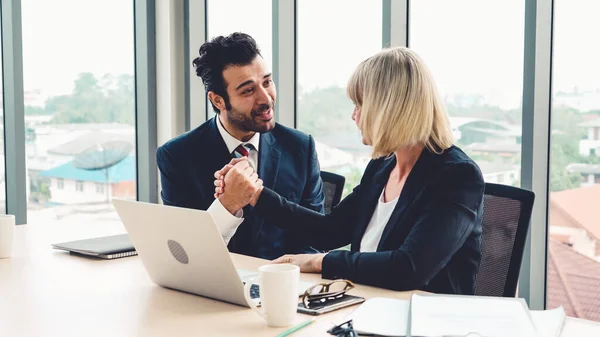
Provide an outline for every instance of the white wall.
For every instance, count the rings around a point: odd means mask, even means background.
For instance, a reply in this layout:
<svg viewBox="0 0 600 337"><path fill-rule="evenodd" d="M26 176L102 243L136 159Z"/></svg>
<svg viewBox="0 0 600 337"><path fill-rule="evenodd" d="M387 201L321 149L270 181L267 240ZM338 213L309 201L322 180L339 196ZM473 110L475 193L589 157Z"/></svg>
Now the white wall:
<svg viewBox="0 0 600 337"><path fill-rule="evenodd" d="M595 184L595 175L593 174L583 174L584 179L581 184L581 188L582 187L590 186Z"/></svg>
<svg viewBox="0 0 600 337"><path fill-rule="evenodd" d="M58 179L52 177L50 189L51 195L50 201L55 203L64 204L100 203L105 202L107 190L106 189L111 187L104 184L104 193L97 193L96 188L96 183L90 182L83 182L83 192L76 190L76 181L70 180L64 180L64 185L63 189L58 189Z"/></svg>
<svg viewBox="0 0 600 337"><path fill-rule="evenodd" d="M592 149L596 149L596 156L600 156L599 150L600 152L600 140L595 140L583 139L585 140L580 140L579 145L579 151L581 155L586 156L590 156L590 150Z"/></svg>
<svg viewBox="0 0 600 337"><path fill-rule="evenodd" d="M588 128L588 135L587 139L590 140L597 140L595 139L594 128Z"/></svg>

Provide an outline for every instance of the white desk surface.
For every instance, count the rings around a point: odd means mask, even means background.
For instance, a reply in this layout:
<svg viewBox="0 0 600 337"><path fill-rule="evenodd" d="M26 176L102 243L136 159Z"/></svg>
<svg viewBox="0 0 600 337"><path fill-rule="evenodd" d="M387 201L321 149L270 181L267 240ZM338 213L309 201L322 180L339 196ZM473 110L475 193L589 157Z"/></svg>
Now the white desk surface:
<svg viewBox="0 0 600 337"><path fill-rule="evenodd" d="M13 258L0 259L0 337L35 337L58 336L62 337L181 336L276 336L287 328L269 328L263 319L250 309L157 286L148 277L138 256L111 260L89 259L52 249L49 244L79 239L125 233L121 224L96 226L81 224L75 226L71 224L17 225ZM290 336L330 336L325 332L335 323L340 323L356 306L316 317L317 321ZM397 292L358 285L351 293L368 298L378 296L408 299L413 292ZM267 261L240 255L231 254L237 268L255 270ZM320 282L320 274L301 274L303 281ZM297 323L313 318L309 315L297 314Z"/></svg>

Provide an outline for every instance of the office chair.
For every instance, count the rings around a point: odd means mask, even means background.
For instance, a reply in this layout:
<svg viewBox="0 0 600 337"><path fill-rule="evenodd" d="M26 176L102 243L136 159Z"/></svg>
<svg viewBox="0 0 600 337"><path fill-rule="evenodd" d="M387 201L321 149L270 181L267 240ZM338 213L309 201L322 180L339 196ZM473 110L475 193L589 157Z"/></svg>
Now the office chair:
<svg viewBox="0 0 600 337"><path fill-rule="evenodd" d="M534 192L510 186L490 183L485 183L483 219L482 252L482 257L475 283L475 295L484 296L515 297L525 243L535 197Z"/></svg>
<svg viewBox="0 0 600 337"><path fill-rule="evenodd" d="M345 183L345 177L331 172L321 171L321 176L323 183L323 191L325 199L325 212L326 214L330 212L332 208L336 206L340 202L343 190Z"/></svg>

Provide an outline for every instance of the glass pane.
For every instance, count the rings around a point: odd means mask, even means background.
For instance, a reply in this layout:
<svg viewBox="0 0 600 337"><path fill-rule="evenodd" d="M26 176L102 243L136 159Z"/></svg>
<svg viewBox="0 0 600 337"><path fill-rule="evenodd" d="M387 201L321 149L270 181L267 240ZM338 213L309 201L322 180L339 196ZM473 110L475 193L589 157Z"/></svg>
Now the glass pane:
<svg viewBox="0 0 600 337"><path fill-rule="evenodd" d="M84 224L120 221L109 202L112 197L136 199L135 116L133 1L113 0L83 1L77 0L22 0L23 50L26 137L28 205L28 222L48 224L55 221Z"/></svg>
<svg viewBox="0 0 600 337"><path fill-rule="evenodd" d="M251 1L243 0L207 0L207 19L208 35L209 39L221 35L225 36L235 32L242 32L251 36L255 39L269 68L272 68L272 0L255 0ZM191 46L191 48L196 50L201 46Z"/></svg>
<svg viewBox="0 0 600 337"><path fill-rule="evenodd" d="M562 305L569 316L600 321L600 243L600 225L597 208L600 204L600 66L600 44L588 42L600 31L600 22L596 19L600 9L600 3L586 0L555 0L554 38L552 128L550 162L550 203L547 294L547 308L554 308Z"/></svg>
<svg viewBox="0 0 600 337"><path fill-rule="evenodd" d="M520 186L521 110L524 28L524 0L492 1L470 0L419 0L410 3L410 46L423 57L433 73L450 115L456 143L478 163L487 182Z"/></svg>
<svg viewBox="0 0 600 337"><path fill-rule="evenodd" d="M344 195L357 185L370 158L370 148L362 144L361 135L351 117L354 106L346 94L346 84L351 74L360 62L380 50L382 46L382 2L366 0L331 0L327 1L313 0L297 1L298 75L297 100L297 125L299 129L314 136L320 164L322 170L344 175L346 179ZM315 23L330 23L325 25Z"/></svg>

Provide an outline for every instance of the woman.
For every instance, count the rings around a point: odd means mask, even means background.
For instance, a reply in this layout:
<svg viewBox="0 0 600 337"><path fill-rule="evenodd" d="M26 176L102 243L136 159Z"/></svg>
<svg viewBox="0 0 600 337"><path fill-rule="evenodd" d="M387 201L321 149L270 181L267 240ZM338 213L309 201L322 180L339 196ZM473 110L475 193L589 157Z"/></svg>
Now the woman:
<svg viewBox="0 0 600 337"><path fill-rule="evenodd" d="M355 106L352 116L362 134L364 144L372 146L372 161L368 164L360 183L344 200L327 215L322 215L290 202L258 183L252 203L257 214L292 231L307 244L325 251L351 244L351 251L334 250L324 254L286 255L274 261L278 263L292 263L300 266L303 272L319 272L327 279L346 278L358 283L396 290L408 290L419 289L436 293L473 294L475 278L481 257L481 242L484 183L479 167L453 143L449 120L436 89L431 75L420 58L410 49L399 47L382 51L362 62L350 78L347 91ZM216 194L235 192L238 186L227 185L227 174L243 176L243 170L230 170L230 166L216 173Z"/></svg>

